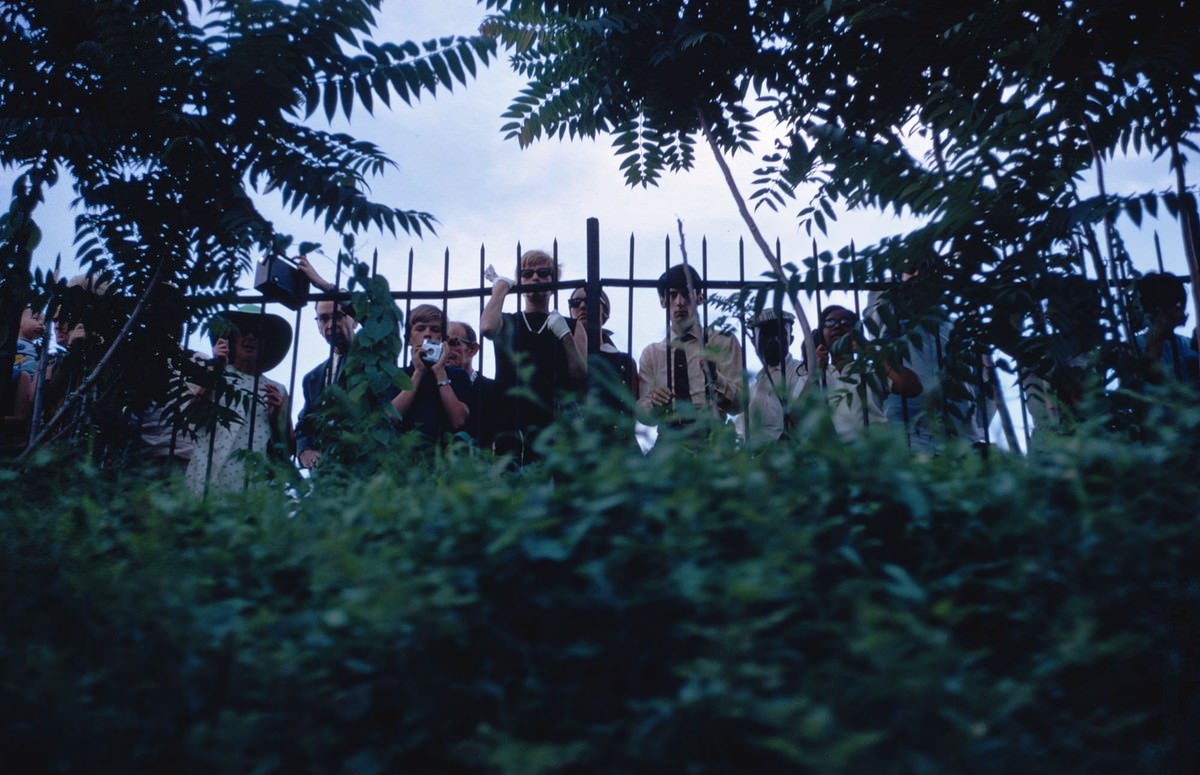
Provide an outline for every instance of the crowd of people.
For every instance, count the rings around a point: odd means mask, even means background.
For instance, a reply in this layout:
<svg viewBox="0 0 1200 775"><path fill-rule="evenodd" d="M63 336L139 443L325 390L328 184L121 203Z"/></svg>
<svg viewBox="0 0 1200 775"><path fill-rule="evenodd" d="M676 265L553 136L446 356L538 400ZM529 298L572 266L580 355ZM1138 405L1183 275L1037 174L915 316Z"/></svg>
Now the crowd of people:
<svg viewBox="0 0 1200 775"><path fill-rule="evenodd" d="M894 357L863 357L864 328L856 311L831 303L820 309L814 333L815 363L809 364L795 338L796 319L790 311L768 307L746 324L762 369L749 378L738 338L702 325L699 311L706 302L703 278L688 264L673 265L659 277L655 289L667 319L665 338L647 345L636 359L619 349L605 325L612 309L606 292L599 291L600 343L589 356L587 288L574 288L567 301L567 317L551 307L561 268L549 253L533 249L521 255L514 280L487 267L491 291L476 328L466 321L450 321L438 305L420 304L404 320L407 384L390 393L386 414L393 429L429 447L457 436L522 465L538 459L538 438L559 417L572 413L585 401L596 401L612 410L605 421L614 438L632 445L636 423L695 436L733 419L739 437L749 448L776 443L790 436L814 406L846 441L871 432L902 432L912 450L933 455L948 436L983 445L996 397L982 380L948 393L945 359L951 324L909 329L896 315L880 315L883 298L869 299L865 313L880 338L906 338L910 345ZM162 405L151 406L143 415L142 437L167 470L179 470L196 493L243 488L252 475L244 449L283 460L293 455L300 468L319 472L331 438L339 433L337 414L324 410L334 393L347 388L346 361L354 346L358 321L350 303L321 300L315 306L317 329L329 347L329 355L301 379L302 406L293 429L286 387L264 375L285 359L294 335L289 322L256 306L218 313L208 324L212 352L192 355L204 377L187 380L190 404L212 406L211 418L180 434ZM63 392L65 354L87 333L80 324L56 317L53 353L43 345L46 319L30 308L23 314L12 374L13 409L5 418L6 428L27 428L39 387L53 400ZM1157 273L1141 279L1138 291L1148 320L1136 344L1153 379L1198 380L1195 344L1174 331L1186 321L1182 281ZM474 367L482 337L493 342L495 378L486 377ZM301 256L295 264L324 293L338 292ZM521 309L505 313L505 300L514 289L520 290Z"/></svg>

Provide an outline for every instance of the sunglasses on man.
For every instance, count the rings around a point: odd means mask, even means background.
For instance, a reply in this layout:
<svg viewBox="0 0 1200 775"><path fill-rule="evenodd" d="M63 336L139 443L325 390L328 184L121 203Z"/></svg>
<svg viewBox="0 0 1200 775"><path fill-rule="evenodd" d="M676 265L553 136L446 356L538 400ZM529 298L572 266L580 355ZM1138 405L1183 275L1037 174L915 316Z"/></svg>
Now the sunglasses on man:
<svg viewBox="0 0 1200 775"><path fill-rule="evenodd" d="M553 274L553 269L548 267L541 267L537 268L521 269L520 274L521 278L527 280L532 279L536 277L543 280L552 278Z"/></svg>

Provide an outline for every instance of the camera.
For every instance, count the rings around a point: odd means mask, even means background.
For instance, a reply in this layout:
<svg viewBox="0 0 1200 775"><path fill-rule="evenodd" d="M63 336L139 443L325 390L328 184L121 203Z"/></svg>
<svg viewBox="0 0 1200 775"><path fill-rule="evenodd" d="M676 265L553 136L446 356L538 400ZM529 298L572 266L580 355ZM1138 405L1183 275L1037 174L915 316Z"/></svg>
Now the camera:
<svg viewBox="0 0 1200 775"><path fill-rule="evenodd" d="M443 346L443 342L432 342L429 338L425 338L420 350L420 354L423 361L432 364L439 360L441 356Z"/></svg>
<svg viewBox="0 0 1200 775"><path fill-rule="evenodd" d="M270 300L281 303L291 309L298 310L304 307L309 293L309 279L297 266L281 256L268 256L261 260L256 268L255 288Z"/></svg>

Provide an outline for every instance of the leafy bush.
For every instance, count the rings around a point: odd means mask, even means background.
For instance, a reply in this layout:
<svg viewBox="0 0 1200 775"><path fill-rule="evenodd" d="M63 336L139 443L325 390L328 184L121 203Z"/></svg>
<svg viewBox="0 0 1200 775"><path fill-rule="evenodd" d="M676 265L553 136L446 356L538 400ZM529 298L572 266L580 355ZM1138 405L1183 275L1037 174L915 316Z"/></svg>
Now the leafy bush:
<svg viewBox="0 0 1200 775"><path fill-rule="evenodd" d="M1029 459L955 449L935 460L914 460L888 437L845 445L815 423L798 442L747 456L720 434L705 449L665 436L649 456L602 442L604 421L580 414L545 440L543 462L518 472L460 446L422 462L390 457L368 478L327 469L296 494L262 490L197 502L175 481L151 481L131 471L116 479L41 453L24 472L0 471L0 493L10 505L0 523L0 757L9 771L403 772L736 771L837 772L1194 772L1200 764L1200 698L1196 506L1200 466L1200 412L1185 403L1154 401L1145 426L1157 430L1135 445L1098 427L1046 443Z"/></svg>

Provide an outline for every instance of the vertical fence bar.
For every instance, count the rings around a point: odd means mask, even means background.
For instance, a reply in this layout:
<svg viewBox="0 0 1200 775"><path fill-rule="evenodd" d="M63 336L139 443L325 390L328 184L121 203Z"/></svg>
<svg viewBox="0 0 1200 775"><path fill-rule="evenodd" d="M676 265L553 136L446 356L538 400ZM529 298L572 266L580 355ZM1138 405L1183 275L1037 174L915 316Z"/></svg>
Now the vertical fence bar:
<svg viewBox="0 0 1200 775"><path fill-rule="evenodd" d="M749 411L750 393L750 383L747 365L747 322L744 318L741 328L742 360L742 392L740 406L745 443L749 443L752 437L751 418ZM746 286L745 273L745 264L744 241L739 238L738 262L739 284L743 290ZM742 308L742 317L745 318L745 306L743 301ZM766 363L762 367L766 369Z"/></svg>
<svg viewBox="0 0 1200 775"><path fill-rule="evenodd" d="M855 241L851 239L850 246L850 281L852 288L852 293L856 318L861 322L861 311L858 280L857 261Z"/></svg>
<svg viewBox="0 0 1200 775"><path fill-rule="evenodd" d="M262 344L258 344L256 350L256 363L251 395L247 450L252 453L254 449L255 425L257 417L261 379L261 369L258 363L258 359L262 352ZM248 487L250 471L249 467L243 466L243 491ZM266 315L266 303L265 298L260 304L259 314L260 318ZM260 319L260 334L264 330ZM212 462L210 456L209 467L211 474ZM257 335L256 338L263 339L261 335ZM270 442L270 438L268 434L268 449ZM239 336L244 335L239 331Z"/></svg>
<svg viewBox="0 0 1200 775"><path fill-rule="evenodd" d="M412 304L413 276L415 258L414 249L410 247L408 255L405 309L404 319L401 326L401 337L402 365L406 367L410 365L410 349L407 335L411 313Z"/></svg>
<svg viewBox="0 0 1200 775"><path fill-rule="evenodd" d="M478 280L480 293L479 294L478 314L481 319L485 304L486 288L484 275L486 267L485 263L486 259L486 246L481 243L479 254ZM479 347L479 373L483 373L485 362L485 349L483 346L482 336L478 333L480 329L478 319L475 328L476 328Z"/></svg>
<svg viewBox="0 0 1200 775"><path fill-rule="evenodd" d="M559 258L559 244L556 237L552 242L552 254L555 267L555 281L556 283L562 280L561 271L558 267L562 267ZM557 310L559 306L559 288L555 287L553 291L553 303L551 308Z"/></svg>
<svg viewBox="0 0 1200 775"><path fill-rule="evenodd" d="M601 303L599 221L594 216L586 220L586 300L588 318L587 325L588 349L589 355L599 353L601 342Z"/></svg>
<svg viewBox="0 0 1200 775"><path fill-rule="evenodd" d="M674 396L673 372L672 335L670 312L670 298L668 293L664 310L666 353L665 369L668 389ZM670 236L664 238L664 272L670 269Z"/></svg>
<svg viewBox="0 0 1200 775"><path fill-rule="evenodd" d="M441 306L443 327L442 328L442 341L444 342L448 335L449 324L448 309L450 260L449 249L447 246L444 251L443 286L442 304Z"/></svg>
<svg viewBox="0 0 1200 775"><path fill-rule="evenodd" d="M635 237L631 231L629 239L628 272L628 278L630 282L627 295L628 300L627 319L627 346L626 350L632 357L633 349L632 338L634 299L634 289L632 283L634 278L635 270L634 266L635 260Z"/></svg>
<svg viewBox="0 0 1200 775"><path fill-rule="evenodd" d="M522 298L524 282L521 276L521 258L523 251L522 245L519 240L516 246L516 268L513 277L516 283L515 289L516 291L516 305L518 314L523 311L523 300Z"/></svg>
<svg viewBox="0 0 1200 775"><path fill-rule="evenodd" d="M708 252L707 237L702 235L701 246L702 270L702 287L706 287L708 283ZM703 319L702 330L707 331L709 323L709 309L708 294L706 293L704 297Z"/></svg>
<svg viewBox="0 0 1200 775"><path fill-rule="evenodd" d="M813 269L814 285L813 295L817 314L817 320L812 323L815 337L819 340L821 335L820 326L820 319L823 312L821 297L821 271L817 241L814 237L812 241ZM814 363L810 368L817 368Z"/></svg>
<svg viewBox="0 0 1200 775"><path fill-rule="evenodd" d="M298 360L298 353L303 307L296 310L293 337L291 360L287 396L287 402L284 408L289 419L291 415L292 403L295 399L295 388ZM337 303L333 308L338 309ZM298 460L298 456L294 456Z"/></svg>

